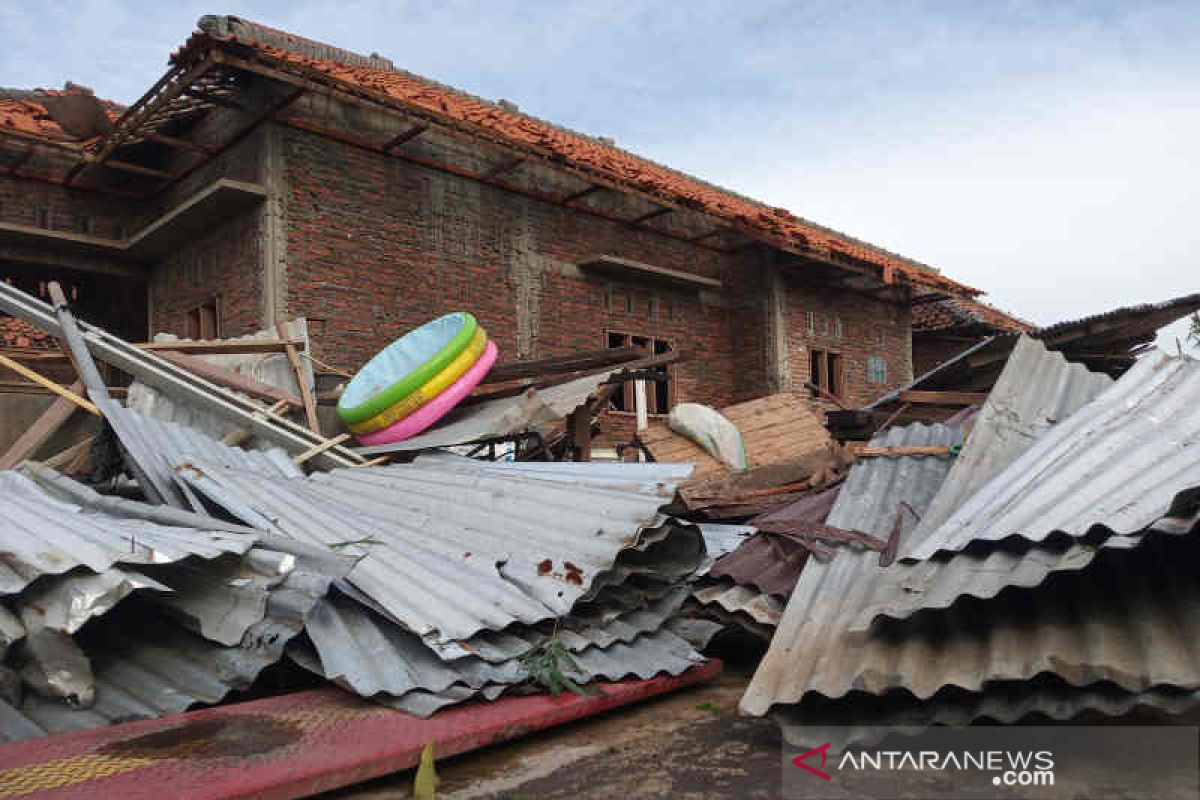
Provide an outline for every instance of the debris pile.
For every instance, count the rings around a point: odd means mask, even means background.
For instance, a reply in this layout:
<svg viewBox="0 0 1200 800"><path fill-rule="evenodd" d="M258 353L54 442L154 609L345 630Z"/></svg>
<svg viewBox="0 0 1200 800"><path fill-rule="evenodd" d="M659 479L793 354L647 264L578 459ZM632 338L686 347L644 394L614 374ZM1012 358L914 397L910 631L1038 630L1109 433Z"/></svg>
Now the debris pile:
<svg viewBox="0 0 1200 800"><path fill-rule="evenodd" d="M986 718L1010 723L1031 715L1069 720L1086 711L1115 715L1140 706L1176 712L1194 707L1200 685L1192 609L1200 585L1186 566L1200 544L1195 536L1200 515L1200 361L1158 353L1147 354L1115 383L1022 336L975 421L908 425L879 433L869 446L892 448L896 456L859 459L840 491L825 524L900 541L893 563L872 551L841 548L826 562L811 557L805 565L774 639L741 704L747 714L775 713L792 744L876 740L895 727L910 729ZM903 455L938 447L949 447L946 455Z"/></svg>
<svg viewBox="0 0 1200 800"><path fill-rule="evenodd" d="M591 682L681 674L706 660L699 651L719 626L683 614L694 576L711 566L702 529L663 512L692 468L669 464L482 462L444 452L424 454L405 464L367 466L363 456L283 415L304 409L305 377L298 369L282 383L300 402L268 407L270 383L211 364L191 372L187 359L165 358L76 321L61 301L53 309L8 287L0 287L0 304L62 338L96 407L119 448L119 464L133 477L106 480L107 495L34 461L0 473L0 533L9 556L0 575L0 628L4 649L0 735L11 740L181 712L194 707L330 681L371 700L421 717L469 699L493 700L505 692L587 691ZM590 396L613 370L487 401L540 410L536 417L508 415L510 426L563 424L567 402L589 411ZM94 354L138 378L137 410L114 399L92 360ZM732 549L741 533L712 529L706 535ZM174 420L191 417L226 441ZM253 439L255 450L230 445Z"/></svg>

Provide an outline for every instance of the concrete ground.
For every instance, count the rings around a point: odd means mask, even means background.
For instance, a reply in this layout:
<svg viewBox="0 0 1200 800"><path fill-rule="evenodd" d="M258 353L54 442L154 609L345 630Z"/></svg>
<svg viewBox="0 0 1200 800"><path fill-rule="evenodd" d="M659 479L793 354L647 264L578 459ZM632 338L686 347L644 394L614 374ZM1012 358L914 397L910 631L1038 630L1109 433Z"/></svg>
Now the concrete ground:
<svg viewBox="0 0 1200 800"><path fill-rule="evenodd" d="M779 728L772 720L738 717L736 707L752 673L754 661L726 651L727 669L714 681L493 747L437 762L439 800L462 800L556 798L610 800L615 797L656 799L745 798L749 800L775 800L781 796ZM325 800L390 800L411 797L414 772L410 770L321 796Z"/></svg>

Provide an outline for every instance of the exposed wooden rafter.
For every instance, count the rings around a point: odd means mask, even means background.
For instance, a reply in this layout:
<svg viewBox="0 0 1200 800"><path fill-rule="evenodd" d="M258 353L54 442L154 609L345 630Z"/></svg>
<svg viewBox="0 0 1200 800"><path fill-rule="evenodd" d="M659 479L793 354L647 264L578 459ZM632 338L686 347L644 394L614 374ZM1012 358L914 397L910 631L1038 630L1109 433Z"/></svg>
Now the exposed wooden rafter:
<svg viewBox="0 0 1200 800"><path fill-rule="evenodd" d="M430 128L425 124L417 124L398 134L387 142L382 148L383 152L387 153L414 139L422 134Z"/></svg>

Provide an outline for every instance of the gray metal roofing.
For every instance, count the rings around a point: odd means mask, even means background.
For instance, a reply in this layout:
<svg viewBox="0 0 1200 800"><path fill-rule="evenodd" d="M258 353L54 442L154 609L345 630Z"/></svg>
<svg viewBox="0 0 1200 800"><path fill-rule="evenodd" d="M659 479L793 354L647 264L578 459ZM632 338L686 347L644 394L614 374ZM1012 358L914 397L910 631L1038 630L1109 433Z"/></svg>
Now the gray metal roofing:
<svg viewBox="0 0 1200 800"><path fill-rule="evenodd" d="M1085 570L1053 574L1036 590L1013 590L993 600L960 602L942 613L921 616L865 632L850 630L881 570L870 555L840 551L832 563L805 571L768 652L741 704L748 713L762 714L774 704L794 704L810 693L836 699L857 691L879 694L902 688L917 698L928 698L947 686L979 691L992 681L1029 679L1044 673L1055 673L1074 686L1107 680L1131 692L1164 686L1200 689L1200 583L1192 566L1200 549L1200 536L1156 535L1133 550L1104 549Z"/></svg>
<svg viewBox="0 0 1200 800"><path fill-rule="evenodd" d="M1069 721L1091 713L1116 718L1141 708L1175 715L1194 710L1200 701L1200 692L1162 688L1133 693L1104 682L1077 688L1047 675L1034 680L992 683L981 693L947 689L928 699L917 699L901 691L884 696L860 695L822 705L810 704L777 708L772 714L780 726L785 741L796 747L813 746L830 740L838 750L850 743L868 745L894 734L914 735L933 725L959 726L982 720L1011 724L1021 722L1036 724L1045 720Z"/></svg>
<svg viewBox="0 0 1200 800"><path fill-rule="evenodd" d="M925 560L940 551L958 551L977 540L999 541L1012 536L1037 541L1058 532L1082 538L1095 524L1124 535L1139 531L1167 514L1180 490L1200 484L1200 362L1186 357L1171 357L1160 351L1144 357L1115 384L1068 419L1048 431L996 477L956 508L943 525L911 548L905 548L906 557Z"/></svg>
<svg viewBox="0 0 1200 800"><path fill-rule="evenodd" d="M284 477L302 477L303 473L282 449L273 447L265 450L247 450L227 445L185 425L153 418L114 404L105 413L117 432L130 457L135 458L140 471L157 486L163 501L180 508L202 511L203 507L184 482L176 480L174 466L189 460L200 460L223 467L247 472ZM136 438L137 446L131 449L131 437Z"/></svg>
<svg viewBox="0 0 1200 800"><path fill-rule="evenodd" d="M431 430L400 442L357 448L356 452L364 456L440 448L526 432L543 431L560 422L576 408L585 403L596 390L616 369L577 379L557 386L541 389L531 389L520 395L492 400L456 408Z"/></svg>
<svg viewBox="0 0 1200 800"><path fill-rule="evenodd" d="M82 566L99 573L116 564L151 564L177 561L188 557L213 558L223 553L243 553L255 542L255 536L164 525L88 511L75 504L54 497L25 475L14 471L0 471L0 541L6 555L0 566L0 595L18 593L37 577L46 574L59 574Z"/></svg>
<svg viewBox="0 0 1200 800"><path fill-rule="evenodd" d="M678 527L656 510L673 495L673 486L660 486L649 492L641 486L564 482L498 472L466 473L434 466L411 466L364 470L340 470L303 479L275 479L201 465L180 472L196 489L243 520L310 543L344 547L346 553L364 556L348 580L414 633L441 641L462 640L483 629L499 630L517 622L530 624L566 613L595 586L624 579L637 562L615 569L618 552L643 544L653 559L680 559L683 572L697 567L687 559L704 557L698 529Z"/></svg>
<svg viewBox="0 0 1200 800"><path fill-rule="evenodd" d="M763 593L752 587L737 584L727 579L697 585L693 591L693 597L703 607L715 605L727 614L735 617L742 615L757 624L773 627L778 625L784 609L784 601L772 595Z"/></svg>
<svg viewBox="0 0 1200 800"><path fill-rule="evenodd" d="M924 513L913 535L914 540L922 540L950 517L967 499L1010 464L1052 426L1067 418L1114 383L1107 375L1090 371L1082 365L1069 363L1061 354L1047 350L1043 343L1022 335L971 428L969 438L937 494Z"/></svg>

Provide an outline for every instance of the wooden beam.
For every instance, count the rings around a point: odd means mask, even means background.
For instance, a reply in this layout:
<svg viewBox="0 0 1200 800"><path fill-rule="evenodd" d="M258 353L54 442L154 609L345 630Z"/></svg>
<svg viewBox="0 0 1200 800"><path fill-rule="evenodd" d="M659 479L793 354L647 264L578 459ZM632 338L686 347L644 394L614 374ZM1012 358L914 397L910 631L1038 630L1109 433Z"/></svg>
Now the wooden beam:
<svg viewBox="0 0 1200 800"><path fill-rule="evenodd" d="M156 351L169 350L193 355L212 354L238 354L285 353L288 345L299 347L304 345L304 340L286 338L271 340L214 340L170 341L137 343L135 346L143 350Z"/></svg>
<svg viewBox="0 0 1200 800"><path fill-rule="evenodd" d="M249 114L255 113L253 109L246 105L229 97L190 87L182 91L182 94L219 106Z"/></svg>
<svg viewBox="0 0 1200 800"><path fill-rule="evenodd" d="M906 447L873 447L851 448L851 452L858 457L893 457L916 456L940 456L949 455L954 452L950 446L908 446Z"/></svg>
<svg viewBox="0 0 1200 800"><path fill-rule="evenodd" d="M719 235L730 229L722 227L716 227L708 231L691 237L687 241L692 243L696 243Z"/></svg>
<svg viewBox="0 0 1200 800"><path fill-rule="evenodd" d="M185 150L206 155L211 155L212 151L210 147L184 139L160 133L151 133L146 136L147 140L162 144L173 148Z"/></svg>
<svg viewBox="0 0 1200 800"><path fill-rule="evenodd" d="M933 404L966 406L983 404L988 396L988 392L942 391L909 390L901 392L898 398L901 402L915 404Z"/></svg>
<svg viewBox="0 0 1200 800"><path fill-rule="evenodd" d="M568 205L578 200L582 199L607 188L597 184L593 184L583 189L566 196L559 201L562 205Z"/></svg>
<svg viewBox="0 0 1200 800"><path fill-rule="evenodd" d="M81 408L98 417L102 416L98 408L75 392L60 385L23 365L0 353L0 364L48 390L68 400Z"/></svg>
<svg viewBox="0 0 1200 800"><path fill-rule="evenodd" d="M0 458L0 469L11 469L21 462L33 456L36 452L71 416L78 406L71 400L59 395L45 410L20 436ZM69 389L77 395L81 395L84 390L82 382L77 380Z"/></svg>
<svg viewBox="0 0 1200 800"><path fill-rule="evenodd" d="M199 357L170 350L160 350L157 354L164 359L214 383L269 403L285 403L300 409L304 403L301 396L284 390L245 375L222 368Z"/></svg>
<svg viewBox="0 0 1200 800"><path fill-rule="evenodd" d="M641 349L631 346L573 353L569 355L535 360L510 362L493 367L480 384L494 384L527 377L535 377L605 367L639 359L645 355Z"/></svg>
<svg viewBox="0 0 1200 800"><path fill-rule="evenodd" d="M574 460L578 462L588 462L592 461L591 446L591 430L592 414L589 405L585 404L580 406L571 413L567 420L567 426L570 433L571 442L574 453Z"/></svg>
<svg viewBox="0 0 1200 800"><path fill-rule="evenodd" d="M672 213L675 209L668 207L663 207L639 216L626 223L631 226L637 226L649 221L666 215Z"/></svg>
<svg viewBox="0 0 1200 800"><path fill-rule="evenodd" d="M429 125L425 124L417 124L398 134L383 145L383 151L387 153L414 139L422 134L429 129Z"/></svg>
<svg viewBox="0 0 1200 800"><path fill-rule="evenodd" d="M299 465L308 460L348 440L352 435L348 433L343 433L331 439L328 439L293 458L293 462Z"/></svg>
<svg viewBox="0 0 1200 800"><path fill-rule="evenodd" d="M299 357L297 348L290 344L285 344L285 352L295 375L301 394L308 426L315 433L321 436L320 423L317 414L316 403L311 388L308 384L306 373ZM280 340L286 341L288 337L286 323L282 320L277 320L276 327Z"/></svg>
<svg viewBox="0 0 1200 800"><path fill-rule="evenodd" d="M114 169L144 176L166 180L171 180L175 178L175 175L164 171L116 159L110 158L103 162L104 166Z"/></svg>

